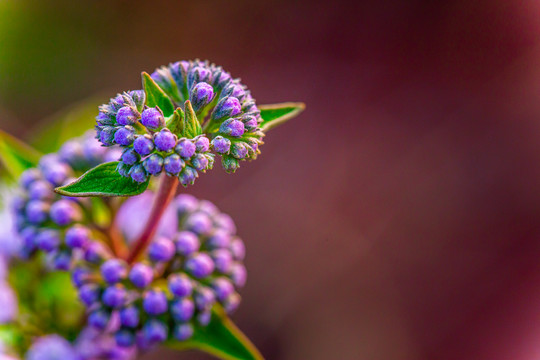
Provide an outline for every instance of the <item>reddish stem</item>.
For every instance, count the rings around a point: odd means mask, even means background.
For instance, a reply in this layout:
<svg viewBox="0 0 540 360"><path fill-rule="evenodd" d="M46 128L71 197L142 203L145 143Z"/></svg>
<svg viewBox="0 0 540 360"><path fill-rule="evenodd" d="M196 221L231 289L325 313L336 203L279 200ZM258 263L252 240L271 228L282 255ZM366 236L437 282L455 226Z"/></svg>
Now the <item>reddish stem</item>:
<svg viewBox="0 0 540 360"><path fill-rule="evenodd" d="M159 221L164 212L175 195L179 182L177 177L164 175L162 177L158 193L156 194L151 212L145 227L139 237L136 241L130 253L127 258L127 262L130 264L134 262L145 250L153 238L158 227Z"/></svg>

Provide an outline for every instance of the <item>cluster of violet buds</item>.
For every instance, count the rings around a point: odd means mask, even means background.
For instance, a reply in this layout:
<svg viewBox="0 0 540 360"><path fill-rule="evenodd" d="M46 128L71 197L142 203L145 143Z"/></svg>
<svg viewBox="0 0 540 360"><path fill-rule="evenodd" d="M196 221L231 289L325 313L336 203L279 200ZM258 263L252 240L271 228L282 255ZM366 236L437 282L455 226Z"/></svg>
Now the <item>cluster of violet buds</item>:
<svg viewBox="0 0 540 360"><path fill-rule="evenodd" d="M250 93L238 79L234 79L220 67L205 61L180 61L158 69L150 76L167 96L175 109L179 108L186 112L192 111L202 127L202 133L193 138L179 138L170 127L172 115L166 116L160 106L148 107L145 103L144 91L130 91L118 95L107 104L101 106L96 125L97 137L104 146L119 145L125 150L117 170L124 176L130 176L134 181L145 182L149 176L165 172L169 175L177 176L183 185L192 184L199 173L212 168L215 154L221 155L223 168L229 172L234 172L239 166L239 160L255 159L260 152L259 147L262 143L263 133L259 126L261 122L260 113Z"/></svg>

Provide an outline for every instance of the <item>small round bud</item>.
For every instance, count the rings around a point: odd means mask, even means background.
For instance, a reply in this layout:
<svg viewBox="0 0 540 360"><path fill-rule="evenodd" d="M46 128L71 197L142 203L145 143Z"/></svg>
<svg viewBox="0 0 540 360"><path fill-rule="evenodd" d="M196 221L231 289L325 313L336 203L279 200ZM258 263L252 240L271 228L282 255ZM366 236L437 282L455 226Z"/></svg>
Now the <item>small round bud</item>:
<svg viewBox="0 0 540 360"><path fill-rule="evenodd" d="M108 125L114 125L115 121L114 116L114 114L108 111L100 111L98 115L96 116L96 120L97 124L101 126Z"/></svg>
<svg viewBox="0 0 540 360"><path fill-rule="evenodd" d="M117 345L123 347L128 347L132 346L135 342L135 337L134 333L126 329L121 329L115 333L115 340Z"/></svg>
<svg viewBox="0 0 540 360"><path fill-rule="evenodd" d="M182 169L185 165L184 161L182 160L178 154L173 154L168 156L167 156L164 161L164 168L167 173L173 175L178 175L178 174Z"/></svg>
<svg viewBox="0 0 540 360"><path fill-rule="evenodd" d="M147 287L152 281L154 276L152 267L148 265L141 263L136 263L132 268L129 274L129 279L136 287L143 288Z"/></svg>
<svg viewBox="0 0 540 360"><path fill-rule="evenodd" d="M101 261L109 256L107 252L107 251L102 243L95 241L94 241L89 244L84 253L84 259L89 262L92 263L96 264L101 262Z"/></svg>
<svg viewBox="0 0 540 360"><path fill-rule="evenodd" d="M190 255L199 250L200 245L198 237L193 233L189 231L181 231L176 235L175 240L176 249L177 253L181 255L186 256Z"/></svg>
<svg viewBox="0 0 540 360"><path fill-rule="evenodd" d="M187 340L193 336L194 330L192 325L190 324L176 324L173 331L174 337L175 339L179 341L183 341Z"/></svg>
<svg viewBox="0 0 540 360"><path fill-rule="evenodd" d="M76 206L73 202L69 200L62 199L57 201L51 206L50 211L50 217L57 225L61 226L65 226L70 224L74 221L80 220L81 216L80 210Z"/></svg>
<svg viewBox="0 0 540 360"><path fill-rule="evenodd" d="M53 188L49 182L41 180L33 181L29 187L28 195L31 200L48 200L52 199L54 195Z"/></svg>
<svg viewBox="0 0 540 360"><path fill-rule="evenodd" d="M137 120L138 114L129 106L124 106L118 110L116 118L117 124L122 126L129 125L133 125Z"/></svg>
<svg viewBox="0 0 540 360"><path fill-rule="evenodd" d="M232 266L231 271L231 278L236 287L243 287L245 284L247 276L247 273L245 268L244 265L240 264L241 263L237 263Z"/></svg>
<svg viewBox="0 0 540 360"><path fill-rule="evenodd" d="M202 311L210 309L214 303L216 299L215 298L214 292L209 288L205 287L200 287L196 289L194 296L194 297L196 308Z"/></svg>
<svg viewBox="0 0 540 360"><path fill-rule="evenodd" d="M154 142L156 147L159 151L163 151L166 152L171 151L174 147L176 143L177 137L171 131L167 129L164 129L154 135Z"/></svg>
<svg viewBox="0 0 540 360"><path fill-rule="evenodd" d="M162 172L164 160L163 159L160 155L156 154L152 154L143 161L143 165L147 172L152 175L157 175Z"/></svg>
<svg viewBox="0 0 540 360"><path fill-rule="evenodd" d="M227 314L230 314L235 311L238 307L241 301L241 298L239 294L235 292L227 297L224 301L223 304L225 310Z"/></svg>
<svg viewBox="0 0 540 360"><path fill-rule="evenodd" d="M140 319L139 312L138 308L134 306L129 306L125 308L123 308L120 312L120 319L121 325L125 327L134 328L138 326L139 324Z"/></svg>
<svg viewBox="0 0 540 360"><path fill-rule="evenodd" d="M166 324L156 319L152 319L146 323L142 329L143 333L144 340L148 342L149 344L153 344L160 343L166 340L168 335L168 328Z"/></svg>
<svg viewBox="0 0 540 360"><path fill-rule="evenodd" d="M58 335L47 335L39 338L31 345L26 354L25 359L28 360L55 360L59 359L66 360L79 360L80 358L75 349L66 339ZM1 354L0 359L5 360L14 360L14 358L10 356Z"/></svg>
<svg viewBox="0 0 540 360"><path fill-rule="evenodd" d="M221 133L235 137L241 137L244 133L244 124L240 121L236 119L228 119L222 123L219 130Z"/></svg>
<svg viewBox="0 0 540 360"><path fill-rule="evenodd" d="M102 296L102 300L104 304L112 308L118 308L122 307L125 303L127 299L127 293L124 287L120 284L116 284L105 289Z"/></svg>
<svg viewBox="0 0 540 360"><path fill-rule="evenodd" d="M182 322L186 322L190 320L193 316L195 311L195 307L194 303L191 299L187 298L182 298L174 300L171 304L171 313L173 318L177 321Z"/></svg>
<svg viewBox="0 0 540 360"><path fill-rule="evenodd" d="M202 326L207 326L210 322L211 318L211 314L210 309L209 309L202 312L197 315L197 322Z"/></svg>
<svg viewBox="0 0 540 360"><path fill-rule="evenodd" d="M238 159L244 159L248 154L248 149L243 142L237 142L232 145L231 151L231 155Z"/></svg>
<svg viewBox="0 0 540 360"><path fill-rule="evenodd" d="M199 201L193 196L188 194L180 194L175 198L174 203L176 206L177 212L179 216L183 216L188 213L195 211L197 209Z"/></svg>
<svg viewBox="0 0 540 360"><path fill-rule="evenodd" d="M216 119L221 119L227 117L232 117L240 114L241 110L241 106L240 101L236 98L227 96L220 100L216 106L212 114L212 118L218 120Z"/></svg>
<svg viewBox="0 0 540 360"><path fill-rule="evenodd" d="M102 276L105 281L110 284L114 284L126 278L127 274L127 266L125 262L119 259L114 258L109 260L108 260L101 265L100 270Z"/></svg>
<svg viewBox="0 0 540 360"><path fill-rule="evenodd" d="M258 128L258 122L257 118L251 115L247 115L242 118L244 125L244 126L247 131L250 131L255 129Z"/></svg>
<svg viewBox="0 0 540 360"><path fill-rule="evenodd" d="M104 126L100 129L98 129L98 135L101 142L104 146L111 146L115 144L113 142L114 140L116 128L114 127L108 126Z"/></svg>
<svg viewBox="0 0 540 360"><path fill-rule="evenodd" d="M232 234L236 233L236 227L233 220L229 215L222 213L217 215L213 217L213 219L217 227Z"/></svg>
<svg viewBox="0 0 540 360"><path fill-rule="evenodd" d="M231 141L221 136L217 136L211 141L212 146L217 153L224 154L229 152L231 145Z"/></svg>
<svg viewBox="0 0 540 360"><path fill-rule="evenodd" d="M148 108L143 111L141 115L141 122L144 126L153 131L156 131L162 128L165 124L165 120L161 111L156 108Z"/></svg>
<svg viewBox="0 0 540 360"><path fill-rule="evenodd" d="M166 296L164 292L160 290L151 290L146 292L143 296L143 308L146 313L150 315L158 315L162 314L166 312L168 307L168 304Z"/></svg>
<svg viewBox="0 0 540 360"><path fill-rule="evenodd" d="M201 212L197 212L190 215L187 219L185 223L185 228L195 233L200 235L204 234L209 234L212 229L212 221L207 214Z"/></svg>
<svg viewBox="0 0 540 360"><path fill-rule="evenodd" d="M136 152L141 156L145 156L151 153L154 149L154 144L150 135L146 134L142 136L137 136L135 140L134 139L133 147Z"/></svg>
<svg viewBox="0 0 540 360"><path fill-rule="evenodd" d="M48 229L44 229L38 233L35 239L37 247L42 250L46 252L50 252L57 249L61 241L60 237L60 233L56 230Z"/></svg>
<svg viewBox="0 0 540 360"><path fill-rule="evenodd" d="M225 170L230 173L232 173L236 171L239 167L239 161L232 156L228 156L226 155L222 157L222 165Z"/></svg>
<svg viewBox="0 0 540 360"><path fill-rule="evenodd" d="M210 71L210 70L205 67L201 66L194 66L189 72L187 76L188 81L188 85L190 88L196 83L203 82L207 82L211 83L212 81L211 77L212 75Z"/></svg>
<svg viewBox="0 0 540 360"><path fill-rule="evenodd" d="M231 96L242 100L245 95L245 91L241 84L231 82L224 88L221 96Z"/></svg>
<svg viewBox="0 0 540 360"><path fill-rule="evenodd" d="M137 162L139 161L140 157L137 153L133 148L126 148L122 154L121 159L124 164L129 165L133 165Z"/></svg>
<svg viewBox="0 0 540 360"><path fill-rule="evenodd" d="M79 292L79 297L82 302L88 307L89 307L98 301L100 296L100 291L99 287L95 284L85 284L80 287Z"/></svg>
<svg viewBox="0 0 540 360"><path fill-rule="evenodd" d="M205 136L201 136L197 138L196 139L195 144L197 152L205 152L209 151L210 145L209 139Z"/></svg>
<svg viewBox="0 0 540 360"><path fill-rule="evenodd" d="M198 82L192 89L190 96L190 100L192 104L194 110L197 112L211 102L214 96L214 92L212 86L205 82Z"/></svg>
<svg viewBox="0 0 540 360"><path fill-rule="evenodd" d="M231 245L230 249L232 253L234 258L239 261L240 261L244 260L246 251L245 246L242 240L238 238L235 238L231 244Z"/></svg>
<svg viewBox="0 0 540 360"><path fill-rule="evenodd" d="M82 145L79 141L68 141L62 145L58 153L61 160L68 163L73 164L81 161L84 157Z"/></svg>
<svg viewBox="0 0 540 360"><path fill-rule="evenodd" d="M83 268L75 268L72 272L72 280L76 287L80 288L85 284L89 277L90 273L89 269Z"/></svg>
<svg viewBox="0 0 540 360"><path fill-rule="evenodd" d="M217 229L211 236L206 243L208 247L212 249L221 248L225 248L229 246L231 242L231 238L228 231L226 231L222 229Z"/></svg>
<svg viewBox="0 0 540 360"><path fill-rule="evenodd" d="M225 249L218 249L213 251L212 251L211 255L213 260L214 260L216 270L220 272L221 273L228 273L230 270L233 263L233 259L232 255L230 251Z"/></svg>
<svg viewBox="0 0 540 360"><path fill-rule="evenodd" d="M168 287L171 292L174 296L181 297L185 297L191 294L192 290L192 285L191 281L187 275L183 274L173 274L168 277Z"/></svg>
<svg viewBox="0 0 540 360"><path fill-rule="evenodd" d="M110 317L109 313L104 310L101 309L94 311L88 316L88 324L100 330L104 330L107 326Z"/></svg>
<svg viewBox="0 0 540 360"><path fill-rule="evenodd" d="M69 270L69 269L71 265L71 254L65 251L61 251L53 254L52 263L53 268L57 270L61 270L65 271Z"/></svg>
<svg viewBox="0 0 540 360"><path fill-rule="evenodd" d="M187 159L191 158L195 153L196 149L196 146L191 140L187 139L181 139L176 146L175 150L182 158Z"/></svg>
<svg viewBox="0 0 540 360"><path fill-rule="evenodd" d="M123 146L127 146L131 145L134 141L135 137L135 132L132 126L125 126L120 128L116 131L116 132L114 136L114 141L118 144Z"/></svg>
<svg viewBox="0 0 540 360"><path fill-rule="evenodd" d="M171 260L174 255L175 251L175 247L174 243L170 240L164 237L160 237L152 242L149 247L148 252L149 257L152 261L159 262L165 262Z"/></svg>
<svg viewBox="0 0 540 360"><path fill-rule="evenodd" d="M209 162L207 158L202 154L196 154L192 160L191 161L193 166L196 170L201 171L205 170L208 168Z"/></svg>
<svg viewBox="0 0 540 360"><path fill-rule="evenodd" d="M148 175L142 164L138 164L131 168L129 174L133 180L139 183L143 183L148 180Z"/></svg>
<svg viewBox="0 0 540 360"><path fill-rule="evenodd" d="M34 168L31 168L26 170L20 175L19 182L24 188L28 189L31 184L35 181L40 179L41 175L38 169Z"/></svg>
<svg viewBox="0 0 540 360"><path fill-rule="evenodd" d="M185 264L185 269L192 275L197 278L203 278L209 276L214 270L214 263L208 255L204 253L196 253L188 258Z"/></svg>
<svg viewBox="0 0 540 360"><path fill-rule="evenodd" d="M181 184L185 186L189 184L193 184L198 175L197 171L192 167L190 166L185 166L178 176L179 179Z"/></svg>
<svg viewBox="0 0 540 360"><path fill-rule="evenodd" d="M217 299L222 302L229 296L234 293L234 287L230 280L224 277L220 277L213 280L212 284L212 288L213 288Z"/></svg>

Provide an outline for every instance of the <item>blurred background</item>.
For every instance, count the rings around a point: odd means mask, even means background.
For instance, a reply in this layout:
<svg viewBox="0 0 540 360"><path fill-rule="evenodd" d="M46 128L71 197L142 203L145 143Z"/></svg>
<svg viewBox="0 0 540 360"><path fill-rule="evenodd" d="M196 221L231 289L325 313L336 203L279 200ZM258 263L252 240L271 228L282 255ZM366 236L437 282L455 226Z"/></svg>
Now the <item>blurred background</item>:
<svg viewBox="0 0 540 360"><path fill-rule="evenodd" d="M140 88L140 73L179 59L208 58L244 80L260 104L303 100L308 107L300 117L268 134L258 161L244 164L234 176L215 169L186 191L211 200L236 220L240 234L247 242L249 279L235 321L269 359L517 359L540 359L540 39L540 3L534 0L364 1L68 1L0 1L0 127L23 138L45 136L47 119L90 98L97 104L120 91ZM148 355L147 359L209 359L205 354L164 351Z"/></svg>

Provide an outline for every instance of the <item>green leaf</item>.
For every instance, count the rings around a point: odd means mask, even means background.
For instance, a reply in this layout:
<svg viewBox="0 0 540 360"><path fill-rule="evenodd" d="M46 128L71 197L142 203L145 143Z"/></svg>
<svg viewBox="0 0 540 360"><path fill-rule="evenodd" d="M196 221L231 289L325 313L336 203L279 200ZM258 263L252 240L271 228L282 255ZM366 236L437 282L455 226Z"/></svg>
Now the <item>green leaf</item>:
<svg viewBox="0 0 540 360"><path fill-rule="evenodd" d="M185 126L185 118L184 113L181 108L177 108L174 112L172 116L167 120L166 126L172 133L177 135L179 137L183 137L182 133L183 134Z"/></svg>
<svg viewBox="0 0 540 360"><path fill-rule="evenodd" d="M305 104L298 102L289 102L285 103L267 105L263 105L257 106L261 112L261 118L263 119L261 125L262 130L266 132L267 131L299 115L305 108Z"/></svg>
<svg viewBox="0 0 540 360"><path fill-rule="evenodd" d="M143 71L142 76L143 88L145 92L146 96L146 105L150 107L158 106L163 112L165 117L172 115L174 111L174 105L170 99L162 89L157 84L151 77L148 73L144 72Z"/></svg>
<svg viewBox="0 0 540 360"><path fill-rule="evenodd" d="M101 196L115 197L116 196L132 196L140 194L146 190L150 181L148 180L144 183L138 183L129 178L120 175L117 170L118 161L101 164L89 170L72 183L55 189L57 193L65 196L78 197Z"/></svg>
<svg viewBox="0 0 540 360"><path fill-rule="evenodd" d="M184 130L182 136L188 138L193 138L197 136L202 134L202 129L200 123L192 106L189 100L185 102L185 109Z"/></svg>
<svg viewBox="0 0 540 360"><path fill-rule="evenodd" d="M263 358L261 354L249 340L224 313L222 308L215 306L212 313L212 317L210 322L206 327L200 326L196 327L193 337L187 341L179 342L172 341L167 343L168 347L179 350L197 349L208 353L225 360L262 360Z"/></svg>
<svg viewBox="0 0 540 360"><path fill-rule="evenodd" d="M4 167L13 178L15 180L19 177L24 170L36 166L42 154L28 145L5 132L0 129L0 161Z"/></svg>

